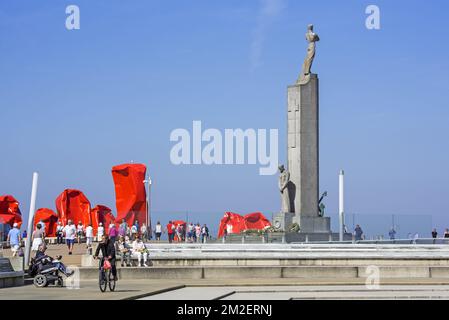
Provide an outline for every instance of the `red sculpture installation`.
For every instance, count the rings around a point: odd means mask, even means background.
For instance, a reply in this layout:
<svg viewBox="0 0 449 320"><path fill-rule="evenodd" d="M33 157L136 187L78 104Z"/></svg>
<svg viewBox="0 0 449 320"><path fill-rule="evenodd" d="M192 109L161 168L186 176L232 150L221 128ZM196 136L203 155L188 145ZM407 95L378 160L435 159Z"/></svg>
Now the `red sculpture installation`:
<svg viewBox="0 0 449 320"><path fill-rule="evenodd" d="M75 225L80 221L86 226L91 223L91 206L89 201L85 195L81 191L73 189L66 189L57 197L56 201L56 207L59 218L65 226L70 218Z"/></svg>
<svg viewBox="0 0 449 320"><path fill-rule="evenodd" d="M238 234L246 230L262 230L272 225L270 222L262 213L258 212L245 215L244 217L236 213L226 212L220 222L218 233L218 238L222 237L226 234Z"/></svg>
<svg viewBox="0 0 449 320"><path fill-rule="evenodd" d="M148 225L147 220L147 215L146 192L144 182L146 174L146 166L142 164L125 164L121 165L115 166L112 169L112 174L115 186L116 201L117 215L116 219L117 223L121 223L124 218L128 225L132 225L137 220L141 226L143 222Z"/></svg>
<svg viewBox="0 0 449 320"><path fill-rule="evenodd" d="M6 195L4 196L0 196L0 224L8 224L12 227L14 223L18 223L19 229L23 221L22 220L21 213L19 207L19 202L11 195Z"/></svg>
<svg viewBox="0 0 449 320"><path fill-rule="evenodd" d="M48 237L56 237L56 229L58 220L58 216L53 210L46 208L41 208L36 211L34 218L34 228L35 230L37 224L41 221L45 224L45 235Z"/></svg>

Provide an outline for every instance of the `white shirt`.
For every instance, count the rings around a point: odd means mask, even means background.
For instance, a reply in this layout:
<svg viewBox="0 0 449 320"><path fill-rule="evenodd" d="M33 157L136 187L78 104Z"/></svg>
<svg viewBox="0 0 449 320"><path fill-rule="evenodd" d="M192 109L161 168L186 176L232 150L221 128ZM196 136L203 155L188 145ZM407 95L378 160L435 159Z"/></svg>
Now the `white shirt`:
<svg viewBox="0 0 449 320"><path fill-rule="evenodd" d="M104 235L104 228L105 227L99 226L97 230L98 237L100 237Z"/></svg>
<svg viewBox="0 0 449 320"><path fill-rule="evenodd" d="M233 228L232 224L227 224L226 229L228 234L232 234L233 232L232 233Z"/></svg>
<svg viewBox="0 0 449 320"><path fill-rule="evenodd" d="M142 242L140 242L134 241L132 245L133 249L133 251L139 252L144 249L145 249L145 244Z"/></svg>
<svg viewBox="0 0 449 320"><path fill-rule="evenodd" d="M136 226L134 224L131 228L131 233L137 233L138 231Z"/></svg>
<svg viewBox="0 0 449 320"><path fill-rule="evenodd" d="M76 228L73 224L71 225L66 225L63 230L66 236L66 239L72 240L75 239L76 235Z"/></svg>
<svg viewBox="0 0 449 320"><path fill-rule="evenodd" d="M146 233L147 229L148 228L144 225L143 225L140 230L142 234L145 233Z"/></svg>
<svg viewBox="0 0 449 320"><path fill-rule="evenodd" d="M84 228L83 225L78 225L77 227L77 231L80 232L82 232Z"/></svg>
<svg viewBox="0 0 449 320"><path fill-rule="evenodd" d="M93 237L93 227L91 226L87 226L85 232L86 230L86 237Z"/></svg>
<svg viewBox="0 0 449 320"><path fill-rule="evenodd" d="M156 226L156 233L162 233L162 225L158 224Z"/></svg>

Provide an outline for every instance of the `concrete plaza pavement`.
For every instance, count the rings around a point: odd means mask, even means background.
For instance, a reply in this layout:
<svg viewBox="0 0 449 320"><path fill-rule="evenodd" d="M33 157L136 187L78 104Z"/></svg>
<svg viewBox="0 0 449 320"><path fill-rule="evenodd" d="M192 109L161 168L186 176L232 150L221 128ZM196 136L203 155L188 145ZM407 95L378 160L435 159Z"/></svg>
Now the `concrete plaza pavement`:
<svg viewBox="0 0 449 320"><path fill-rule="evenodd" d="M381 290L367 290L363 279L253 279L199 280L162 279L132 280L121 280L117 283L116 292L100 292L97 281L93 280L82 281L79 289L72 289L55 287L37 288L32 285L0 289L0 300L109 300L132 299L163 300L187 300L236 299L248 300L261 299L334 299L373 298L377 294L377 298L418 298L427 299L432 298L449 299L449 279L433 279L418 280L412 279L384 279L381 283Z"/></svg>

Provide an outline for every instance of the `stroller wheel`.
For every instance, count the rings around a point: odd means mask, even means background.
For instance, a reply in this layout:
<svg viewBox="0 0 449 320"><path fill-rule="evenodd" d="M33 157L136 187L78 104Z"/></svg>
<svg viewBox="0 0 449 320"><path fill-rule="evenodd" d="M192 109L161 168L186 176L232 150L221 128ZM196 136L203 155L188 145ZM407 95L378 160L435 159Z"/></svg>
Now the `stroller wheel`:
<svg viewBox="0 0 449 320"><path fill-rule="evenodd" d="M61 287L63 287L63 281L62 277L59 276L57 282L57 284Z"/></svg>
<svg viewBox="0 0 449 320"><path fill-rule="evenodd" d="M41 288L46 286L47 284L47 279L45 275L37 275L36 277L35 275L33 282L35 286Z"/></svg>

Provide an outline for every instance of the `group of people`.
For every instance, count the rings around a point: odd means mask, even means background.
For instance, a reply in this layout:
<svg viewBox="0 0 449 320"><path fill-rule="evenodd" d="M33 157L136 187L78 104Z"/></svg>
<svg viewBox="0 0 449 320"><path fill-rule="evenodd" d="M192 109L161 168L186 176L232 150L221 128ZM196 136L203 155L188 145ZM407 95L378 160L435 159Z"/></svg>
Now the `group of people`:
<svg viewBox="0 0 449 320"><path fill-rule="evenodd" d="M434 228L431 233L433 239L436 239L438 237L438 233L436 229ZM447 228L446 228L443 234L443 238L449 238L449 229Z"/></svg>
<svg viewBox="0 0 449 320"><path fill-rule="evenodd" d="M197 242L206 243L210 236L208 227L204 223L202 227L198 222L195 226L193 223L181 224L180 223L176 224L170 220L166 227L166 231L168 236L169 243L178 242L188 242L192 243ZM160 232L156 234L156 240L160 241L160 239L162 232L162 227L158 220L156 227Z"/></svg>

